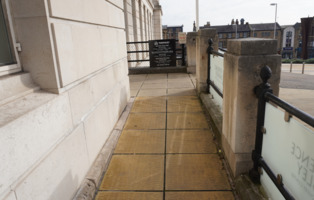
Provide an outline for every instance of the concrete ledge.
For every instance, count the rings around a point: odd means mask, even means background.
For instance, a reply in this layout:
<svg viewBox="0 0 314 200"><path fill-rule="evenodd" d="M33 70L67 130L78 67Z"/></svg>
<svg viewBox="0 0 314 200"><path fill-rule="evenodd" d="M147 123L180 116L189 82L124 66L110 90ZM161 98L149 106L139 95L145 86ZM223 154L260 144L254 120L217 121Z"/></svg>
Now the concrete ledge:
<svg viewBox="0 0 314 200"><path fill-rule="evenodd" d="M102 178L109 165L112 155L117 144L119 138L121 134L125 123L127 119L134 101L134 98L131 98L128 103L125 109L121 115L114 129L111 133L110 136L93 164L77 192L73 200L93 200L97 191L97 189L101 183Z"/></svg>
<svg viewBox="0 0 314 200"><path fill-rule="evenodd" d="M216 136L219 140L220 141L219 144L221 146L222 125L222 114L218 105L214 103L214 102L212 99L210 94L206 93L201 93L200 96L202 102L204 106L210 117L210 123Z"/></svg>
<svg viewBox="0 0 314 200"><path fill-rule="evenodd" d="M243 174L245 175L241 175L235 180L236 190L238 195L240 199L245 200L264 200L268 199L266 196L266 194L261 185L257 185L252 182L247 174Z"/></svg>
<svg viewBox="0 0 314 200"><path fill-rule="evenodd" d="M228 161L228 164L232 172L233 177L238 177L240 174L248 172L249 170L253 168L253 164L251 156L251 153L234 153L232 149L224 135L222 135L221 140L221 141L223 148L223 152L225 157Z"/></svg>
<svg viewBox="0 0 314 200"><path fill-rule="evenodd" d="M245 200L267 200L266 196L261 185L255 185L250 179L246 173L235 178L232 172L230 176L235 185L235 189L239 198ZM218 105L214 103L212 99L210 94L206 93L201 93L200 98L209 116L210 123L214 132L219 149L222 149L222 142L226 142L222 133L222 114ZM240 163L242 163L244 167L248 165L252 168L251 155L242 155L240 156L236 156L230 160L241 159L244 161ZM230 152L230 146L228 149L222 150L221 155L226 158ZM233 167L227 161L224 162L226 168L231 172ZM249 158L249 163L245 162Z"/></svg>
<svg viewBox="0 0 314 200"><path fill-rule="evenodd" d="M187 67L183 66L184 67L162 67L150 68L146 67L136 68L129 68L129 73L130 75L137 74L149 74L166 73L187 73Z"/></svg>
<svg viewBox="0 0 314 200"><path fill-rule="evenodd" d="M29 73L26 73L22 72L20 73L19 73L8 75L1 77L0 78L0 95L1 93L0 100L0 106L34 92L40 89L32 80L32 79Z"/></svg>

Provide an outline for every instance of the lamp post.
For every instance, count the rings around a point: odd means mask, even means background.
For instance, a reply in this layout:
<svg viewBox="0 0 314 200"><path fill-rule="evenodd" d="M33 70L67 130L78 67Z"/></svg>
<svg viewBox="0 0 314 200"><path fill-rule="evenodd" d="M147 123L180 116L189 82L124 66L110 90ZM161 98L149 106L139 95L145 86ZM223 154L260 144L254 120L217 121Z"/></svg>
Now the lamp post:
<svg viewBox="0 0 314 200"><path fill-rule="evenodd" d="M235 38L237 39L238 38L237 31L237 23L236 26L236 33Z"/></svg>
<svg viewBox="0 0 314 200"><path fill-rule="evenodd" d="M269 5L274 6L275 6L275 18L274 31L274 40L276 37L276 27L277 13L277 3L272 3Z"/></svg>
<svg viewBox="0 0 314 200"><path fill-rule="evenodd" d="M198 32L199 28L199 0L196 0L196 32Z"/></svg>

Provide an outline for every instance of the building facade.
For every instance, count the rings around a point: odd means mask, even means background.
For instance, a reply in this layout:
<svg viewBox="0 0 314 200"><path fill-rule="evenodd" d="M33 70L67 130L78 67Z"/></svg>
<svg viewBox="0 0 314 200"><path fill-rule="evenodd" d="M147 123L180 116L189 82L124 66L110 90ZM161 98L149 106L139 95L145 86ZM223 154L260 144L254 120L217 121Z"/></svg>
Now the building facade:
<svg viewBox="0 0 314 200"><path fill-rule="evenodd" d="M125 14L125 24L126 36L127 42L146 41L154 39L161 39L161 20L162 12L161 7L159 4L159 0L124 0Z"/></svg>
<svg viewBox="0 0 314 200"><path fill-rule="evenodd" d="M218 43L220 48L227 48L227 42L229 39L244 38L250 37L265 38L271 39L274 38L274 23L260 24L250 24L247 22L242 18L240 21L237 18L236 20L232 19L231 24L227 25L211 26L209 22L205 25L202 27L200 27L200 29L209 28L215 28L217 31L218 38L219 42ZM277 22L276 25L276 38L279 42L278 43L278 53L281 53L282 41L281 27Z"/></svg>
<svg viewBox="0 0 314 200"><path fill-rule="evenodd" d="M302 41L302 53L301 57L304 59L314 58L314 17L309 17L307 18L301 18L301 23Z"/></svg>
<svg viewBox="0 0 314 200"><path fill-rule="evenodd" d="M8 200L25 199L41 200L46 199L72 199L89 169L108 139L115 124L126 105L130 95L126 49L126 41L149 39L156 35L154 20L154 2L150 0L121 1L115 0L47 0L2 0L0 10L0 148L0 199Z"/></svg>
<svg viewBox="0 0 314 200"><path fill-rule="evenodd" d="M199 27L202 29L207 28L214 28L217 30L218 38L218 44L219 48L227 48L227 42L229 39L244 38L250 37L250 29L249 25L244 23L244 19L240 19L240 24L238 20L234 21L234 20L231 21L231 25L214 26L210 26L210 24L209 22L205 25L203 27Z"/></svg>
<svg viewBox="0 0 314 200"><path fill-rule="evenodd" d="M299 58L300 56L301 44L302 44L301 40L302 38L300 33L301 31L300 26L301 28L300 23L297 23L294 25L281 26L282 30L282 58L289 59L295 58Z"/></svg>
<svg viewBox="0 0 314 200"><path fill-rule="evenodd" d="M171 26L163 25L162 27L163 39L174 39L178 40L178 34L179 32L183 32L183 25L179 26Z"/></svg>
<svg viewBox="0 0 314 200"><path fill-rule="evenodd" d="M250 24L251 32L252 37L263 38L269 39L277 39L278 43L277 50L278 48L278 53L281 54L282 46L282 31L280 26L277 22L276 24L276 28L274 23L262 23L260 24ZM274 37L274 31L276 30L275 34L275 38Z"/></svg>

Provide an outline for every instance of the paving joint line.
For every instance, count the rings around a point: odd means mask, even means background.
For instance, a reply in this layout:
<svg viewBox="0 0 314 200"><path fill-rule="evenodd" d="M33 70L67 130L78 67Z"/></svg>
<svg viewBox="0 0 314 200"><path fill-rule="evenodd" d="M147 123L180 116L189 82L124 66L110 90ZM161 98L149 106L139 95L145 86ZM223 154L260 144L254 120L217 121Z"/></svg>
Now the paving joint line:
<svg viewBox="0 0 314 200"><path fill-rule="evenodd" d="M165 125L165 142L164 157L164 176L163 191L163 200L165 200L165 196L166 184L166 164L167 154L166 156L167 148L167 122L168 112L167 114L168 108L168 98L166 98L166 110ZM168 93L168 73L167 75L167 95Z"/></svg>

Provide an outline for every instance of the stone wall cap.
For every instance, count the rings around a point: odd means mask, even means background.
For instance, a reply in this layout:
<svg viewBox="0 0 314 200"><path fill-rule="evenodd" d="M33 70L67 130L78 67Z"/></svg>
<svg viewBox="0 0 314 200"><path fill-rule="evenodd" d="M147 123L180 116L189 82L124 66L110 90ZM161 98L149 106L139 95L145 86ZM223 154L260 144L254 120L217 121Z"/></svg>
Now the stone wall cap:
<svg viewBox="0 0 314 200"><path fill-rule="evenodd" d="M197 36L198 34L198 32L189 32L188 31L187 36Z"/></svg>
<svg viewBox="0 0 314 200"><path fill-rule="evenodd" d="M268 55L277 54L277 40L273 39L255 38L244 38L242 39L233 39L228 41L228 43L227 50L228 48L228 53L239 55Z"/></svg>
<svg viewBox="0 0 314 200"><path fill-rule="evenodd" d="M207 35L216 34L216 29L212 28L205 28L207 29L202 29L198 30L198 35L201 35L199 36L203 35Z"/></svg>

